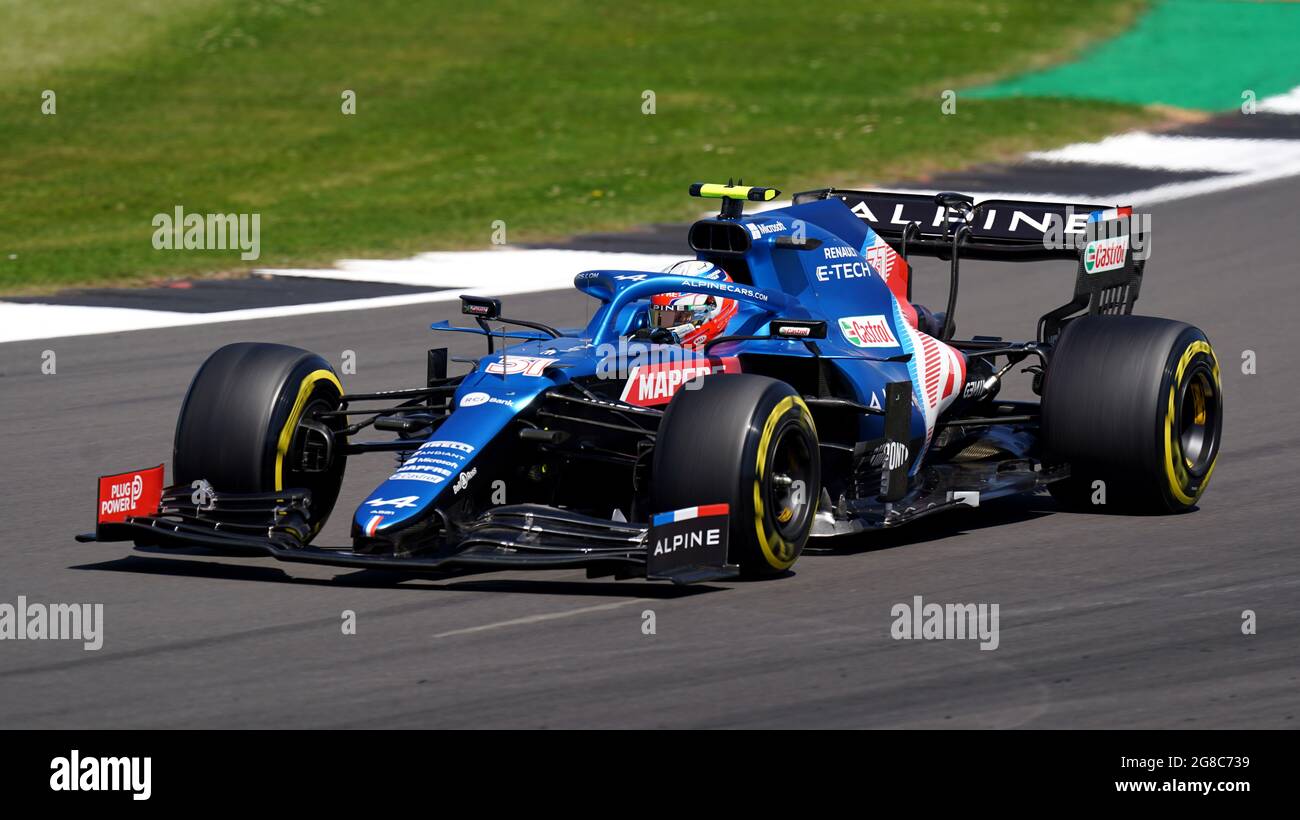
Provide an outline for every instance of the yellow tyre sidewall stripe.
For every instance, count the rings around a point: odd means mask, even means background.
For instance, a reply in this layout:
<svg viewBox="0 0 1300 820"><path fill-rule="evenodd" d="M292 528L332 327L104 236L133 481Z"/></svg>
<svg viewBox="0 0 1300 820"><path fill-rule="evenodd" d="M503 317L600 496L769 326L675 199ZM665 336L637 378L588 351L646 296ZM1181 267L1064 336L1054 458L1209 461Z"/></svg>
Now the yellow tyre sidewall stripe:
<svg viewBox="0 0 1300 820"><path fill-rule="evenodd" d="M769 414L758 443L756 470L753 492L755 524L759 546L768 565L777 570L785 570L794 564L797 557L795 545L785 540L776 529L768 531L766 527L761 487L767 468L766 459L771 440L778 423L791 409L797 407L801 417L815 437L815 427L811 414L803 400L797 396L787 396L780 401Z"/></svg>
<svg viewBox="0 0 1300 820"><path fill-rule="evenodd" d="M1177 366L1169 391L1164 426L1164 463L1170 490L1174 498L1183 505L1190 506L1201 496L1208 484L1217 460L1217 453L1193 494L1189 495L1184 488L1191 486L1190 476L1186 469L1180 443L1176 441L1173 429L1176 413L1175 399L1185 371L1197 354L1204 353L1211 362L1215 389L1218 393L1217 398L1221 401L1222 394L1219 365L1210 344L1204 340L1198 340L1191 343L1184 351Z"/></svg>
<svg viewBox="0 0 1300 820"><path fill-rule="evenodd" d="M331 370L319 369L308 374L302 381L294 404L278 439L275 460L274 491L283 491L283 464L292 440L292 437L313 390L319 382L324 381L333 384L341 397L343 391L340 381Z"/></svg>

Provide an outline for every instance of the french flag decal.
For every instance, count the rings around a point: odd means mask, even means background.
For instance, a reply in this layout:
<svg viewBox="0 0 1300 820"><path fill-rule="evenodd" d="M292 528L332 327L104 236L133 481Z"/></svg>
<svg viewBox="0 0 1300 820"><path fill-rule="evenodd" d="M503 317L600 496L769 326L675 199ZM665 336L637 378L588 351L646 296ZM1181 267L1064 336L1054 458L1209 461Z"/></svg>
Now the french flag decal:
<svg viewBox="0 0 1300 820"><path fill-rule="evenodd" d="M695 506L656 514L647 535L646 548L646 577L688 582L689 578L716 577L727 572L729 516L729 505L724 503Z"/></svg>
<svg viewBox="0 0 1300 820"><path fill-rule="evenodd" d="M720 504L702 505L669 512L655 514L652 523L656 527L671 523L686 521L701 517L729 514L729 504Z"/></svg>
<svg viewBox="0 0 1300 820"><path fill-rule="evenodd" d="M1100 222L1119 218L1132 216L1132 206L1124 206L1116 208L1099 211L1094 211L1089 214L1088 222Z"/></svg>

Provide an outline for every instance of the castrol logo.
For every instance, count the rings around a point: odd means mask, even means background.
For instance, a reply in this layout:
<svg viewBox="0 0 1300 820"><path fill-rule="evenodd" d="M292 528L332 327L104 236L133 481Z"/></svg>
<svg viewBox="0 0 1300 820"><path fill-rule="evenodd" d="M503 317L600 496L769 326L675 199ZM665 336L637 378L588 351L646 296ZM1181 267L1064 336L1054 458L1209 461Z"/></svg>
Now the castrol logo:
<svg viewBox="0 0 1300 820"><path fill-rule="evenodd" d="M1092 241L1086 246L1084 254L1084 269L1087 274L1093 274L1121 268L1125 263L1128 241L1128 236L1119 236Z"/></svg>

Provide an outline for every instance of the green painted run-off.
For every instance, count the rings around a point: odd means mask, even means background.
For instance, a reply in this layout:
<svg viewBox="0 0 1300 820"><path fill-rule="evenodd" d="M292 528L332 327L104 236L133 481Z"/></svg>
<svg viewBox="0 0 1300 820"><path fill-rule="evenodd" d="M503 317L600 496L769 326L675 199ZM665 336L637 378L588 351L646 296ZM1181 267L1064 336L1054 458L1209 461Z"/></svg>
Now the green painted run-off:
<svg viewBox="0 0 1300 820"><path fill-rule="evenodd" d="M1241 107L1245 90L1253 91L1258 100L1300 87L1300 2L1252 2L1245 0L1159 0L1127 32L1090 47L1073 62L966 91L970 97L991 98L1018 96L1079 98L1139 104L1162 104L1209 111L1224 111Z"/></svg>

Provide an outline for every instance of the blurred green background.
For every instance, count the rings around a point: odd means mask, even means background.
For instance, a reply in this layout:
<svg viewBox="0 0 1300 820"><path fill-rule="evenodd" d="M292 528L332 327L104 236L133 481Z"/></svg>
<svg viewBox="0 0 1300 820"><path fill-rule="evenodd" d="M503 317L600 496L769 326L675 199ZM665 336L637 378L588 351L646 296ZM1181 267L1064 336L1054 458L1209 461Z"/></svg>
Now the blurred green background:
<svg viewBox="0 0 1300 820"><path fill-rule="evenodd" d="M1127 0L889 0L816 4L754 0L738 5L672 1L480 0L474 3L314 0L69 0L55 4L0 0L0 293L36 292L69 286L330 262L343 256L399 257L419 251L489 245L493 220L505 220L510 242L545 240L584 231L690 218L704 209L684 194L689 182L739 176L789 192L818 186L896 180L1109 133L1156 117L1139 106L1066 99L957 99L957 114L942 115L940 94L1064 60L1128 26L1145 5ZM153 215L180 206L190 213L261 213L261 259L242 263L237 251L166 252L151 247ZM57 114L42 115L42 91L55 91ZM341 113L343 91L356 91L356 114ZM655 94L655 114L642 113L647 89Z"/></svg>

